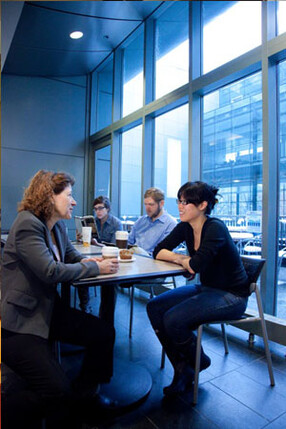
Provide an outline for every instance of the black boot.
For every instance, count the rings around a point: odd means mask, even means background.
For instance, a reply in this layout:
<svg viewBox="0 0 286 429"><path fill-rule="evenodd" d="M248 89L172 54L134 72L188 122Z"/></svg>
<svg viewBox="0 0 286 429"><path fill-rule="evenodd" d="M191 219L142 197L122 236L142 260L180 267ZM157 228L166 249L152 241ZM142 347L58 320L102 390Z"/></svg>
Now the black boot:
<svg viewBox="0 0 286 429"><path fill-rule="evenodd" d="M195 367L196 355L196 341L192 340L192 341L182 344L177 344L177 349L184 357L188 362L192 369L196 368ZM204 352L203 348L201 347L200 369L200 371L204 370L209 367L211 363L211 359Z"/></svg>
<svg viewBox="0 0 286 429"><path fill-rule="evenodd" d="M180 362L175 368L173 380L169 386L164 387L163 391L164 395L169 396L173 396L178 395L187 391L191 389L194 378L194 372L190 365L186 362Z"/></svg>

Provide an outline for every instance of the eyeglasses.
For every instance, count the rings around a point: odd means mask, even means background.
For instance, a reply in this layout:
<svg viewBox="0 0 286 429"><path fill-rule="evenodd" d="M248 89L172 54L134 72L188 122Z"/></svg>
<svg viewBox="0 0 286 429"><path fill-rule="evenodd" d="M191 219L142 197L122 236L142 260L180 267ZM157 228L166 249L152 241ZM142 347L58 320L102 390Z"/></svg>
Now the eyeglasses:
<svg viewBox="0 0 286 429"><path fill-rule="evenodd" d="M193 201L189 201L177 199L176 200L177 205L181 204L182 205L195 204L195 202Z"/></svg>
<svg viewBox="0 0 286 429"><path fill-rule="evenodd" d="M94 207L94 210L97 211L101 211L106 208L104 207L106 206L97 206L99 207Z"/></svg>

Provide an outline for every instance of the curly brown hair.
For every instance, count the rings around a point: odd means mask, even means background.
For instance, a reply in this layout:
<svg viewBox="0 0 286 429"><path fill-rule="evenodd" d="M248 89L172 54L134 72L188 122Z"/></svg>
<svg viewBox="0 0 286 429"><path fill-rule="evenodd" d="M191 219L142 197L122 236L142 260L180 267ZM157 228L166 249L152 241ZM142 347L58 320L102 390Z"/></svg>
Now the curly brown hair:
<svg viewBox="0 0 286 429"><path fill-rule="evenodd" d="M23 199L19 204L18 211L20 212L26 210L33 212L37 217L41 217L47 220L53 215L53 205L52 196L55 194L59 194L69 185L73 186L75 182L74 178L70 174L63 172L56 172L44 170L39 170L33 177L30 182L29 186L25 189Z"/></svg>

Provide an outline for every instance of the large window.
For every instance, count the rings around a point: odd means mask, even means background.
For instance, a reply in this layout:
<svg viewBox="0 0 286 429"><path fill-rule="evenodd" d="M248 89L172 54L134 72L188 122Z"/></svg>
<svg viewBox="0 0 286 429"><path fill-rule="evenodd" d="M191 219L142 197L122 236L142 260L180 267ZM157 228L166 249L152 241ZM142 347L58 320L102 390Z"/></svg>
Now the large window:
<svg viewBox="0 0 286 429"><path fill-rule="evenodd" d="M95 197L100 195L110 197L110 164L111 150L109 145L95 151L95 187L94 185L95 193Z"/></svg>
<svg viewBox="0 0 286 429"><path fill-rule="evenodd" d="M156 21L156 27L155 63L156 71L155 97L158 98L188 82L189 58L188 22L188 1L182 2L166 2L170 4L173 3L165 13Z"/></svg>
<svg viewBox="0 0 286 429"><path fill-rule="evenodd" d="M177 192L180 186L187 181L188 175L188 104L182 106L156 118L155 123L155 152L154 175L154 185L162 189L165 193L165 207L169 213L178 218L178 209L176 203Z"/></svg>
<svg viewBox="0 0 286 429"><path fill-rule="evenodd" d="M262 208L262 112L261 87L261 74L257 73L244 79L222 88L208 95L203 98L203 129L202 152L202 176L205 181L220 186L220 192L223 197L216 209L216 214L233 220L235 224L243 218L250 215L254 216L253 211L259 218Z"/></svg>
<svg viewBox="0 0 286 429"><path fill-rule="evenodd" d="M261 1L203 1L203 72L206 73L245 53L261 44Z"/></svg>
<svg viewBox="0 0 286 429"><path fill-rule="evenodd" d="M122 142L121 149L122 147L121 166L121 181L120 204L120 216L133 217L137 218L141 213L141 185L142 163L142 127L141 125L122 133Z"/></svg>
<svg viewBox="0 0 286 429"><path fill-rule="evenodd" d="M123 100L122 115L125 116L142 107L143 103L143 69L144 47L144 36L143 27L141 27L134 37L134 34L128 45L124 50L123 57Z"/></svg>
<svg viewBox="0 0 286 429"><path fill-rule="evenodd" d="M103 67L97 74L97 86L98 90L97 107L96 115L97 119L97 131L111 124L112 122L112 104L113 82L113 56L106 63Z"/></svg>
<svg viewBox="0 0 286 429"><path fill-rule="evenodd" d="M280 138L280 193L279 216L278 259L278 288L277 311L277 316L286 319L286 302L285 298L286 294L286 60L278 66L279 74L279 110L280 114L279 118Z"/></svg>

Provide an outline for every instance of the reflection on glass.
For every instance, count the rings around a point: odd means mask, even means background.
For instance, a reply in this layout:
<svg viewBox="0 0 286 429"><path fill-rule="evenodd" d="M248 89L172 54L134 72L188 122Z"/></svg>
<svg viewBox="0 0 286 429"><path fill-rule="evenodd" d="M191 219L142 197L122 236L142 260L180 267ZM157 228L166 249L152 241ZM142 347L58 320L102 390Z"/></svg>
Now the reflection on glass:
<svg viewBox="0 0 286 429"><path fill-rule="evenodd" d="M177 192L180 186L187 181L188 175L188 104L187 104L160 116L155 119L155 152L154 175L154 186L161 188L165 193L165 207L171 215L178 217L178 209L176 203Z"/></svg>
<svg viewBox="0 0 286 429"><path fill-rule="evenodd" d="M277 2L278 10L277 18L278 24L278 34L282 34L282 33L286 32L286 2L284 1L279 1Z"/></svg>
<svg viewBox="0 0 286 429"><path fill-rule="evenodd" d="M214 215L221 218L225 222L232 234L236 234L235 242L240 253L250 255L261 255L261 229L262 207L262 114L261 73L257 73L234 83L221 88L203 98L202 180L218 186L221 197L215 208ZM249 307L253 306L253 300L249 299Z"/></svg>
<svg viewBox="0 0 286 429"><path fill-rule="evenodd" d="M286 320L286 61L283 62L278 65L279 75L279 111L280 115L279 117L280 139L280 192L279 215L278 262L278 285L277 308L277 316Z"/></svg>
<svg viewBox="0 0 286 429"><path fill-rule="evenodd" d="M110 163L111 149L110 145L109 145L95 151L95 187L94 185L95 192L95 196L103 195L104 196L110 196Z"/></svg>
<svg viewBox="0 0 286 429"><path fill-rule="evenodd" d="M143 72L144 36L143 29L141 28L135 39L124 49L123 72L123 100L122 113L123 117L142 107L143 103Z"/></svg>
<svg viewBox="0 0 286 429"><path fill-rule="evenodd" d="M261 1L203 1L203 73L206 73L260 45L261 41Z"/></svg>
<svg viewBox="0 0 286 429"><path fill-rule="evenodd" d="M98 85L97 115L97 131L111 124L112 122L112 104L113 82L113 60L109 59L107 63L102 70L97 73Z"/></svg>
<svg viewBox="0 0 286 429"><path fill-rule="evenodd" d="M120 215L123 216L133 217L137 218L141 213L141 183L142 161L142 124L126 132L122 133L122 146L121 169L121 179L120 210Z"/></svg>
<svg viewBox="0 0 286 429"><path fill-rule="evenodd" d="M217 206L216 211L217 215L238 219L245 215L250 211L262 211L262 112L261 89L261 74L257 73L244 79L222 88L204 97L203 102L204 109L203 116L202 172L204 180L219 186L223 199Z"/></svg>
<svg viewBox="0 0 286 429"><path fill-rule="evenodd" d="M188 23L188 2L174 2L170 8L157 20L156 25L155 67L156 85L155 84L156 98L158 98L188 82L189 58Z"/></svg>

